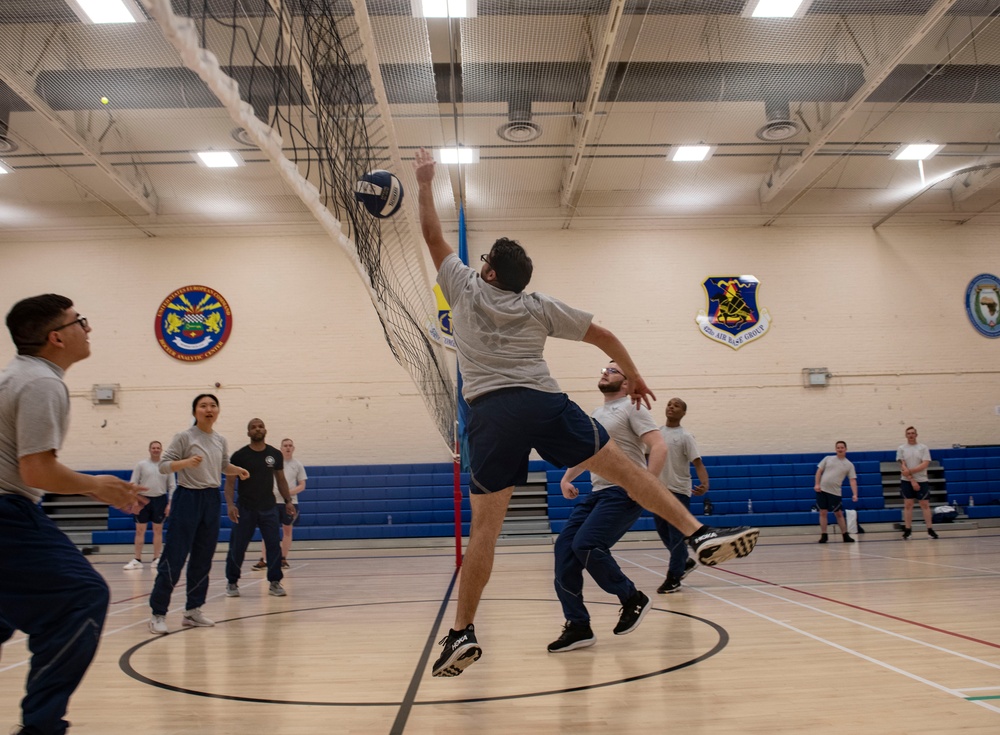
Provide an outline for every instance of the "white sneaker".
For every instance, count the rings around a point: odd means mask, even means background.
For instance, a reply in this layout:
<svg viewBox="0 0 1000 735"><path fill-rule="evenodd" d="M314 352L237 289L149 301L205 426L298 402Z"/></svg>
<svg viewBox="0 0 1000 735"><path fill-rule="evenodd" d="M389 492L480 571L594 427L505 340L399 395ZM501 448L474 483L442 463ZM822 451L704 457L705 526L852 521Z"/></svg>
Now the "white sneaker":
<svg viewBox="0 0 1000 735"><path fill-rule="evenodd" d="M240 597L240 591L237 583L227 583L225 592L227 597Z"/></svg>
<svg viewBox="0 0 1000 735"><path fill-rule="evenodd" d="M200 608L195 608L184 612L182 619L182 625L186 627L215 627L215 622L209 619L202 613Z"/></svg>
<svg viewBox="0 0 1000 735"><path fill-rule="evenodd" d="M142 562L138 559L134 559L129 562L123 566L123 569L128 570L136 570L142 568Z"/></svg>
<svg viewBox="0 0 1000 735"><path fill-rule="evenodd" d="M271 596L286 596L287 594L279 581L275 581L270 583L268 593Z"/></svg>
<svg viewBox="0 0 1000 735"><path fill-rule="evenodd" d="M160 557L156 557L152 559L151 564L151 569L156 570L160 561Z"/></svg>
<svg viewBox="0 0 1000 735"><path fill-rule="evenodd" d="M157 615L153 614L149 622L149 628L150 632L159 635L166 635L169 631L166 624L164 615Z"/></svg>

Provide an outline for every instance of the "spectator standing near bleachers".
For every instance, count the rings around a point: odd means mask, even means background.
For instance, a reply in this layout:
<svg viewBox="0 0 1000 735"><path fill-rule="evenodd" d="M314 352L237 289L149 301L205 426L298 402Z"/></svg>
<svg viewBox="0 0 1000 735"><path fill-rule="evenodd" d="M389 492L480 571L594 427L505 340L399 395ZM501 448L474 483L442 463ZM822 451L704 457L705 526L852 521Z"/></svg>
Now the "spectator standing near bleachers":
<svg viewBox="0 0 1000 735"><path fill-rule="evenodd" d="M927 446L917 442L918 433L915 427L911 426L904 430L907 442L898 448L896 458L901 468L901 493L904 500L903 517L903 540L909 539L912 533L912 520L914 500L918 500L929 536L933 539L939 538L932 526L932 515L929 502L930 488L927 469L932 458Z"/></svg>
<svg viewBox="0 0 1000 735"><path fill-rule="evenodd" d="M555 543L555 589L566 621L561 636L548 645L548 651L556 654L593 645L596 640L590 624L590 616L583 600L583 570L587 571L602 590L617 597L622 604L619 620L613 631L615 635L624 635L636 629L650 607L650 599L634 585L611 554L611 549L639 518L642 508L624 489L591 472L591 494L576 504ZM600 423L628 457L641 466L647 467L654 474L659 474L667 458L667 447L650 412L643 405L636 409L629 400L630 386L627 377L615 362L611 361L602 371L597 387L604 396L604 403L591 413L591 417ZM567 469L560 483L563 496L571 500L577 498L579 491L571 482L584 471L577 465Z"/></svg>
<svg viewBox="0 0 1000 735"><path fill-rule="evenodd" d="M629 376L633 404L647 406L654 396L622 343L611 331L593 323L593 315L541 293L523 293L533 274L533 263L519 243L504 237L495 241L478 272L462 263L446 240L434 204L433 185L435 161L422 147L414 157L421 231L438 275L437 280L452 309L457 356L464 380L463 394L470 406L469 420L471 533L461 572L454 626L441 642L444 649L432 668L433 676L457 676L483 655L472 623L492 570L495 548L515 485L526 480L531 449L558 466L582 466L627 489L638 503L669 519L682 530L703 564L711 565L751 553L759 535L759 528L717 529L702 525L645 469L636 466L608 436L606 431L565 395L551 375L542 353L548 337L587 342L599 348Z"/></svg>
<svg viewBox="0 0 1000 735"><path fill-rule="evenodd" d="M836 441L835 446L835 454L823 458L817 466L814 489L816 497L821 535L818 543L828 543L827 526L829 512L833 512L844 542L852 543L856 541L849 535L842 507L842 487L845 476L849 481L852 491L852 501L858 503L858 490L856 470L852 462L846 458L847 446L845 441Z"/></svg>
<svg viewBox="0 0 1000 735"><path fill-rule="evenodd" d="M141 493L148 501L133 518L135 525L134 547L135 553L134 559L124 565L124 569L129 570L141 569L141 562L147 525L151 522L153 529L153 557L151 563L151 569L155 570L161 557L163 525L169 515L170 501L176 486L176 480L173 473L163 474L159 472L159 464L163 449L161 442L153 440L148 447L149 459L140 461L133 470L130 482L148 488Z"/></svg>
<svg viewBox="0 0 1000 735"><path fill-rule="evenodd" d="M289 515L284 506L276 478L274 482L273 492L278 509L279 520L282 527L281 548L281 569L289 568L288 558L293 538L293 528L299 518L298 495L305 490L308 477L303 464L293 457L295 449L293 439L286 438L281 441L281 449L284 465L283 470L285 478L295 509L294 515ZM262 555L259 561L252 567L256 572L267 568L266 555L266 545L262 540Z"/></svg>
<svg viewBox="0 0 1000 735"><path fill-rule="evenodd" d="M195 425L175 436L162 456L159 468L162 474L178 472L177 485L172 502L172 516L156 578L149 600L152 613L149 623L149 631L160 636L169 633L165 618L173 591L187 562L187 597L181 624L186 627L211 627L216 624L204 615L201 609L206 600L211 566L219 535L221 505L219 488L221 475L249 477L247 470L231 463L226 439L212 429L219 415L219 401L213 394L200 394L191 402Z"/></svg>
<svg viewBox="0 0 1000 735"><path fill-rule="evenodd" d="M681 426L681 421L687 413L687 403L675 396L667 402L665 413L667 424L659 429L668 449L667 460L660 474L660 480L682 505L689 510L692 495L702 496L709 491L709 476L693 435ZM666 578L657 590L660 594L677 592L680 588L682 580L698 565L690 556L681 532L661 517L654 516L655 527L670 556ZM701 485L693 487L690 468L693 463Z"/></svg>
<svg viewBox="0 0 1000 735"><path fill-rule="evenodd" d="M84 676L96 652L108 610L110 592L105 580L39 506L45 494L85 494L129 513L136 513L145 500L137 495L143 489L111 475L92 476L74 472L56 459L68 432L70 396L63 378L68 367L90 356L89 321L74 310L72 300L54 293L19 300L6 316L6 324L18 353L0 375L0 645L10 639L16 630L24 631L31 656L21 717L22 725L13 731L25 735L63 735L70 724L63 719L70 699Z"/></svg>
<svg viewBox="0 0 1000 735"><path fill-rule="evenodd" d="M262 419L254 418L247 424L250 443L235 452L232 459L248 470L249 476L239 480L238 500L234 499L236 484L235 477L226 477L225 492L228 517L233 524L226 563L227 597L240 597L238 585L245 553L256 529L260 529L266 552L267 574L270 596L285 596L286 592L280 583L283 578L279 531L280 525L273 487L277 485L287 516L293 519L296 512L284 474L282 452L265 443L266 429Z"/></svg>

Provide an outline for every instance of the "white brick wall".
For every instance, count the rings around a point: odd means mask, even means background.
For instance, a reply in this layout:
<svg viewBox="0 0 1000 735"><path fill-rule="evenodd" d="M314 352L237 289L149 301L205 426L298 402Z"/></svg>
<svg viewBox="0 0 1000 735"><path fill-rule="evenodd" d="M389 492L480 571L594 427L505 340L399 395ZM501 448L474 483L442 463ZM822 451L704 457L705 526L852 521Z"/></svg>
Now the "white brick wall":
<svg viewBox="0 0 1000 735"><path fill-rule="evenodd" d="M893 448L903 441L903 428L912 423L929 446L990 443L998 440L1000 387L996 365L1000 341L981 337L969 326L962 303L967 282L978 273L1000 271L993 228L948 226L938 229L797 227L646 232L518 232L537 266L532 286L588 310L623 339L660 399L653 411L659 420L668 397L678 394L690 404L688 424L707 453L823 451L842 438L855 450ZM236 448L244 443L246 420L263 417L274 441L292 435L306 464L446 461L449 456L405 371L394 362L359 278L338 249L323 238L202 239L0 244L2 309L25 296L52 291L69 295L93 326L93 357L73 367L66 376L74 396L71 434L62 456L70 466L88 469L132 466L153 437L165 441L189 424L191 400L197 392L217 392L222 410L218 428ZM152 335L155 309L172 290L187 284L208 285L226 296L235 313L231 342L216 356L202 363L182 364L163 354ZM710 275L751 274L760 279L759 301L773 316L771 332L736 352L701 336L693 319L707 305L701 282ZM588 411L597 403L596 376L605 359L589 345L552 341L546 355L562 386ZM89 389L93 383L121 383L119 406L91 406ZM828 367L835 376L826 390L801 387L803 367ZM470 250L476 260L499 233L470 232ZM0 341L0 359L5 365L14 351L6 335Z"/></svg>

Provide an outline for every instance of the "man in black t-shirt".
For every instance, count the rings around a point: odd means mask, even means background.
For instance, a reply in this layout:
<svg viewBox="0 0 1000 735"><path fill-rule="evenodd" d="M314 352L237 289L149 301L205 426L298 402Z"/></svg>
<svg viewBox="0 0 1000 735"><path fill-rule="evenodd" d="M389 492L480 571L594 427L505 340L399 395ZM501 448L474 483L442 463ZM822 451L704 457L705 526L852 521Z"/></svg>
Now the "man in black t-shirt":
<svg viewBox="0 0 1000 735"><path fill-rule="evenodd" d="M237 488L235 476L226 476L225 492L228 516L232 524L226 567L227 584L226 593L228 597L240 597L238 583L245 554L255 529L259 527L267 549L269 595L285 597L286 593L281 584L283 573L281 569L279 518L273 491L275 482L285 503L286 514L293 519L296 512L283 471L283 456L279 450L265 443L266 429L261 419L255 417L248 424L247 434L251 443L233 453L229 461L248 470L249 478L239 480L238 498L234 500L234 492Z"/></svg>

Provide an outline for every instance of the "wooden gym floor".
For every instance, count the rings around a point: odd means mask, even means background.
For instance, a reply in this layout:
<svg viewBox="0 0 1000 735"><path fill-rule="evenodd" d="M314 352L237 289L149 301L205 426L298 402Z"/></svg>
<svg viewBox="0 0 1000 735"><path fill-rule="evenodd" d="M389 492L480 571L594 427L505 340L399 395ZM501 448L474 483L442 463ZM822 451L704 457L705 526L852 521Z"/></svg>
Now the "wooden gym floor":
<svg viewBox="0 0 1000 735"><path fill-rule="evenodd" d="M256 557L248 555L239 598L224 597L224 544L217 555L205 612L219 624L211 629L182 629L183 581L173 596L168 636L156 638L146 631L152 570L123 571L129 550L114 546L91 558L112 586L112 605L99 654L71 703L72 735L276 734L493 733L684 733L1000 733L1000 530L954 530L943 525L939 542L919 533L907 543L891 532L863 534L859 543L817 545L814 529L801 529L803 535L765 535L752 556L715 569L699 567L675 595L655 595L665 569L665 550L654 540L624 541L614 550L624 569L653 600L653 608L638 629L628 636L611 635L620 605L587 581L596 646L563 654L547 654L545 645L559 635L563 619L552 588L552 546L502 546L476 622L484 657L456 679L431 678L429 669L453 614L454 550L446 547L393 549L293 549L285 599L269 597L262 573L248 570ZM28 654L20 633L4 646L0 663L0 729L17 722Z"/></svg>

